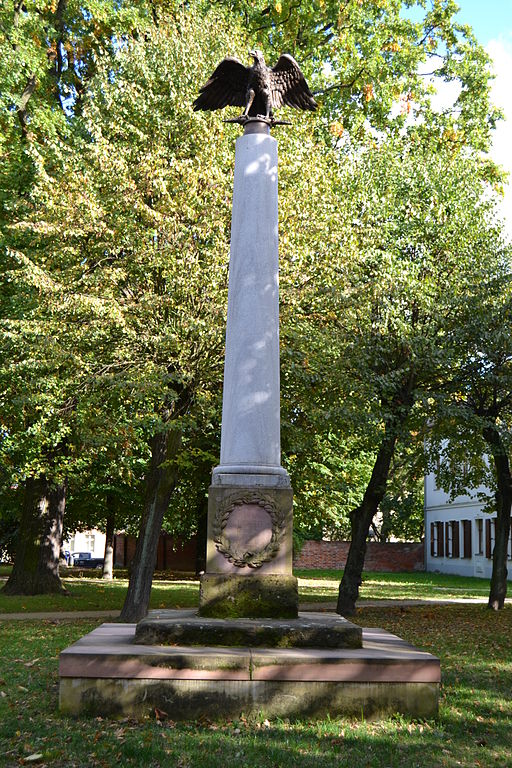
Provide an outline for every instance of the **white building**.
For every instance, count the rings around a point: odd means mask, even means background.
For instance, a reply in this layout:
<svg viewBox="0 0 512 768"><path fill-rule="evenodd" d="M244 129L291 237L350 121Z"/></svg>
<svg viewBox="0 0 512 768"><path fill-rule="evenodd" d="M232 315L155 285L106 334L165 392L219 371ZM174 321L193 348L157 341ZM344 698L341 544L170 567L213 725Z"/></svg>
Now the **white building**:
<svg viewBox="0 0 512 768"><path fill-rule="evenodd" d="M71 553L91 553L92 558L104 558L105 542L106 538L105 534L98 530L89 530L81 532L75 532L69 540L63 542L62 549Z"/></svg>
<svg viewBox="0 0 512 768"><path fill-rule="evenodd" d="M436 477L434 473L425 477L425 565L426 571L490 578L492 570L492 554L494 546L496 514L489 514L483 511L484 504L478 500L477 495L483 493L490 497L491 492L483 487L478 488L473 496L459 496L450 502L449 495L437 486ZM508 545L508 556L510 563L508 570L508 578L512 581L512 530Z"/></svg>

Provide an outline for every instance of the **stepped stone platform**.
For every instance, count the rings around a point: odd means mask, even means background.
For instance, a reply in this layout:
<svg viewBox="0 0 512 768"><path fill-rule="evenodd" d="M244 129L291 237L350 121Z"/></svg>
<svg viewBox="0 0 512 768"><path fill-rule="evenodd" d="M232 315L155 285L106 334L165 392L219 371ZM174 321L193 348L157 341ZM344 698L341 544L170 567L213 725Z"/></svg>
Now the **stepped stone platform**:
<svg viewBox="0 0 512 768"><path fill-rule="evenodd" d="M348 715L371 718L397 713L413 717L431 717L437 715L440 678L440 665L438 659L409 645L399 638L381 629L362 629L362 647L318 648L213 647L185 645L145 645L136 641L136 624L105 623L60 654L60 708L63 713L76 715L145 717L152 714L155 708L162 710L173 720L205 719L214 720L236 717L240 715L291 718Z"/></svg>
<svg viewBox="0 0 512 768"><path fill-rule="evenodd" d="M200 617L195 610L149 610L147 617L138 623L135 635L135 642L146 645L190 645L239 646L281 648L360 648L362 644L362 628L335 614L326 614L318 612L299 613L299 617L294 619L217 619Z"/></svg>

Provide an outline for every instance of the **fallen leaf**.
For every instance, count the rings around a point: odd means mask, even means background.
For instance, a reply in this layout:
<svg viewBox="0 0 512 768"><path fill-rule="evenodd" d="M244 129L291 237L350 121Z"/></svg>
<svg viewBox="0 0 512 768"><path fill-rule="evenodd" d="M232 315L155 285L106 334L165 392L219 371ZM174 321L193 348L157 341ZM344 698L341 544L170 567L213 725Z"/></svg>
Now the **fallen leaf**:
<svg viewBox="0 0 512 768"><path fill-rule="evenodd" d="M24 758L24 762L37 762L43 759L43 754L41 753L34 753Z"/></svg>

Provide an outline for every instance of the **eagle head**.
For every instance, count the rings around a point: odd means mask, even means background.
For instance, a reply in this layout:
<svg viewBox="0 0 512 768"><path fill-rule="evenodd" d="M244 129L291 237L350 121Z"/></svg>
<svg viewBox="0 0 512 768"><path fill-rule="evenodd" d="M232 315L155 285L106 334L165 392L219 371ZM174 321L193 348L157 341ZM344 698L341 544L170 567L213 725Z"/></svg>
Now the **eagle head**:
<svg viewBox="0 0 512 768"><path fill-rule="evenodd" d="M255 64L258 63L262 65L266 65L265 64L264 56L262 51L258 49L254 49L249 51L249 55L253 57Z"/></svg>

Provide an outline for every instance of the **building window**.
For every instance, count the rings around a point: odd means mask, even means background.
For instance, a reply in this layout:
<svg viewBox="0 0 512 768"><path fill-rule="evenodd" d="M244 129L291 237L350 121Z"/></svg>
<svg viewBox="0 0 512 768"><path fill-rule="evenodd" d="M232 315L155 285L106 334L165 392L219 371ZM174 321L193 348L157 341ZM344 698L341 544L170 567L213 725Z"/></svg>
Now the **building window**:
<svg viewBox="0 0 512 768"><path fill-rule="evenodd" d="M444 557L444 523L437 521L439 522L431 523L431 556L436 557Z"/></svg>
<svg viewBox="0 0 512 768"><path fill-rule="evenodd" d="M460 558L459 525L459 521L450 521L445 524L445 533L446 531L445 539L446 543L445 550L445 556L452 558Z"/></svg>
<svg viewBox="0 0 512 768"><path fill-rule="evenodd" d="M472 558L472 531L471 520L462 520L463 544L463 551L462 558Z"/></svg>
<svg viewBox="0 0 512 768"><path fill-rule="evenodd" d="M95 534L91 534L89 533L84 535L85 543L85 547L86 551L90 552L94 552L95 542Z"/></svg>
<svg viewBox="0 0 512 768"><path fill-rule="evenodd" d="M484 555L484 547L483 524L483 520L479 518L475 519L476 529L476 544L477 546L475 554L480 555Z"/></svg>
<svg viewBox="0 0 512 768"><path fill-rule="evenodd" d="M453 535L453 531L452 522L447 522L445 525L445 532L446 546L445 553L447 557L451 558L452 556Z"/></svg>
<svg viewBox="0 0 512 768"><path fill-rule="evenodd" d="M451 521L452 533L452 558L460 558L460 526L459 521Z"/></svg>

